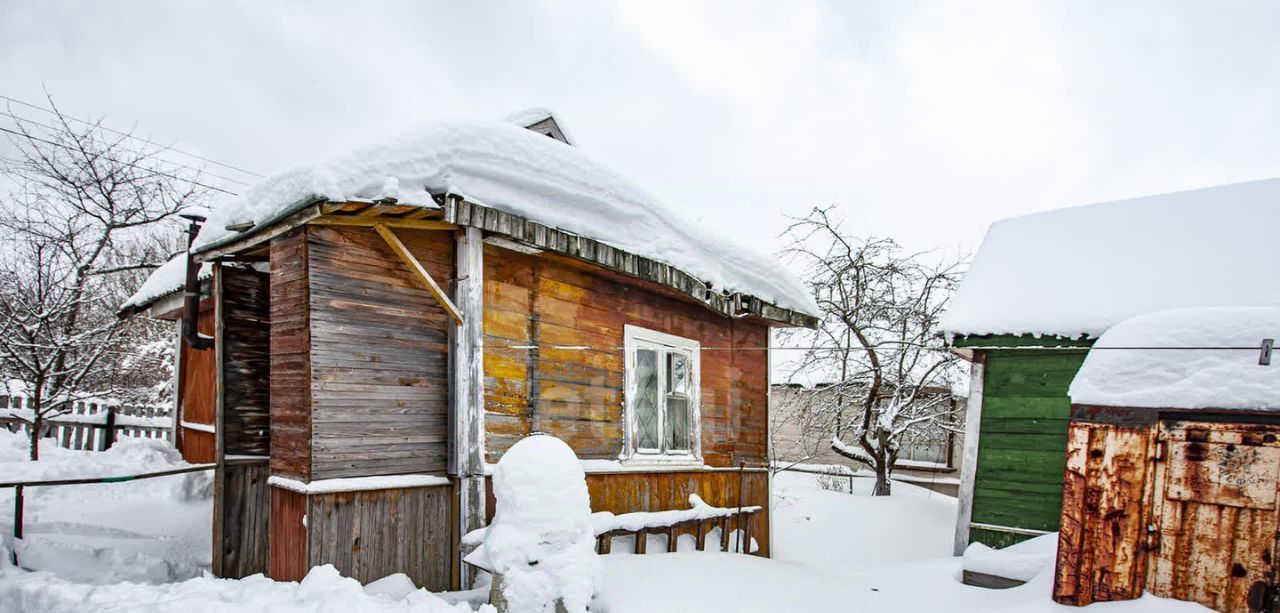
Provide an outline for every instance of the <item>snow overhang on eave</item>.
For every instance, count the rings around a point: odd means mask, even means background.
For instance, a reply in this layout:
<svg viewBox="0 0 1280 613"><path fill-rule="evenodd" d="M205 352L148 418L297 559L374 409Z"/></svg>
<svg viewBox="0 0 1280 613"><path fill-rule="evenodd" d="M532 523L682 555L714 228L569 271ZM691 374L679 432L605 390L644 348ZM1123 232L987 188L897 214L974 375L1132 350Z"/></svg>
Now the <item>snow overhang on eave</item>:
<svg viewBox="0 0 1280 613"><path fill-rule="evenodd" d="M363 217L368 220L385 220L388 226L407 223L402 217L383 217L372 207L382 207L387 210L409 207L442 211L439 221L459 227L475 227L493 235L500 235L517 244L591 263L624 275L659 285L686 295L707 308L722 315L735 318L759 318L771 324L792 327L816 328L819 322L816 317L777 305L747 294L718 292L700 280L668 264L616 248L594 239L554 228L538 222L491 207L469 201L457 195L437 195L438 201L425 205L390 202L359 201L333 202L319 197L303 201L243 231L195 249L196 260L202 262L231 257L302 225L333 219Z"/></svg>

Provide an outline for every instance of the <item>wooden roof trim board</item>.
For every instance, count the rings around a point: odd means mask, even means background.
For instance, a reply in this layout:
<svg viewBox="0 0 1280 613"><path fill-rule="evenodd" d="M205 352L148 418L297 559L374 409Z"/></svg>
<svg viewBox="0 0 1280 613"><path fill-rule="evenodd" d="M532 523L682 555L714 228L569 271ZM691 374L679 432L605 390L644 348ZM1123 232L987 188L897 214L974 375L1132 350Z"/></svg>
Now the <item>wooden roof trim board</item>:
<svg viewBox="0 0 1280 613"><path fill-rule="evenodd" d="M465 200L456 196L448 196L443 204L444 220L462 226L469 226L506 236L518 243L592 263L623 274L680 291L712 310L729 317L743 317L754 316L791 326L816 328L818 321L815 317L777 306L755 297L739 293L727 294L718 292L701 281L671 265L618 249L594 239L553 228L526 218Z"/></svg>
<svg viewBox="0 0 1280 613"><path fill-rule="evenodd" d="M627 276L658 284L686 295L710 309L727 317L756 317L789 326L814 328L818 323L818 318L772 304L756 297L739 293L728 294L720 292L673 266L619 249L593 239L557 229L523 217L471 202L457 196L444 196L443 207L424 207L392 201L306 202L273 221L266 221L226 241L206 246L195 255L199 262L231 257L262 245L273 238L304 224L357 226L428 230L450 230L468 226L506 237L519 244L594 264Z"/></svg>

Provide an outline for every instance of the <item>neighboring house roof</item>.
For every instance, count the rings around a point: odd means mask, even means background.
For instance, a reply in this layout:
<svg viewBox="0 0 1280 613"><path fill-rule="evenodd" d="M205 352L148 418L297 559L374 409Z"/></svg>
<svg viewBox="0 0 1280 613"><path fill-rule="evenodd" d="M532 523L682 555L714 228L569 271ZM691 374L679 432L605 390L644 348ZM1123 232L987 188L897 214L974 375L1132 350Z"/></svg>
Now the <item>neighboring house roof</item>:
<svg viewBox="0 0 1280 613"><path fill-rule="evenodd" d="M1214 307L1165 310L1142 315L1121 322L1106 330L1094 345L1071 384L1070 394L1073 404L1171 409L1280 409L1280 359L1268 366L1259 365L1260 347L1262 339L1280 337L1280 307ZM1175 347L1187 349L1117 349L1124 347ZM1250 348L1237 350L1224 349L1229 347Z"/></svg>
<svg viewBox="0 0 1280 613"><path fill-rule="evenodd" d="M1280 179L1270 179L1057 210L1003 220L991 226L941 325L949 335L1046 335L1070 338L1097 337L1115 323L1136 315L1166 308L1225 305L1280 306L1280 286L1272 281L1276 270L1280 270L1280 251L1276 244L1276 231L1280 226Z"/></svg>
<svg viewBox="0 0 1280 613"><path fill-rule="evenodd" d="M317 202L339 202L392 199L399 204L439 209L436 196L456 196L475 204L532 220L554 229L589 238L616 249L675 267L722 295L742 294L812 318L819 309L805 285L769 256L725 239L719 233L694 229L655 198L573 146L507 122L433 122L381 144L370 146L322 163L298 167L268 177L213 210L193 249L198 254L260 231Z"/></svg>

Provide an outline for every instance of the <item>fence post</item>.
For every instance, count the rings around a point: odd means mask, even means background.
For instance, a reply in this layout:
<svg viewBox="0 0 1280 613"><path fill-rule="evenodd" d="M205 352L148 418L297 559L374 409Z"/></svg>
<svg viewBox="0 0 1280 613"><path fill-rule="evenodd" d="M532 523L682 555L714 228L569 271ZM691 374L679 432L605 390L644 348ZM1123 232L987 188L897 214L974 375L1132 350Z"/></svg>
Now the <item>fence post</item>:
<svg viewBox="0 0 1280 613"><path fill-rule="evenodd" d="M848 490L851 495L853 494L853 479L854 477L852 469L850 469L848 475L849 484L848 486Z"/></svg>
<svg viewBox="0 0 1280 613"><path fill-rule="evenodd" d="M116 407L113 406L108 408L105 424L104 443L102 450L110 449L116 441L115 419L116 417Z"/></svg>
<svg viewBox="0 0 1280 613"><path fill-rule="evenodd" d="M13 533L15 540L14 547L11 556L14 566L18 566L17 541L23 539L23 525L24 521L23 517L24 505L24 485L17 485L15 488L15 498L14 521Z"/></svg>

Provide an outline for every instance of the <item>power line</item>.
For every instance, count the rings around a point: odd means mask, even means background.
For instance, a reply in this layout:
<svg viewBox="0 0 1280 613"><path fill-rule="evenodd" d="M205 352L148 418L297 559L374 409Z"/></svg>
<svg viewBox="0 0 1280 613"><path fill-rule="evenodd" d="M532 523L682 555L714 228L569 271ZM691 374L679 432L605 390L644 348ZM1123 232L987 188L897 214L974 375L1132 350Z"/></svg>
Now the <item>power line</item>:
<svg viewBox="0 0 1280 613"><path fill-rule="evenodd" d="M1242 351L1257 352L1261 350L1261 345L1256 346L1190 346L1184 347L1162 346L1148 346L1056 347L1032 347L1028 349L1043 350L1048 349L1052 350L1093 351L1117 350L1142 351ZM867 351L861 347L851 347L847 348L823 346L702 346L697 349L704 351L771 351L788 350L811 351ZM539 349L593 351L616 351L625 350L624 346L553 345L540 344L536 345L520 344L494 347L500 349L525 350ZM953 349L949 347L919 347L924 351L949 352ZM966 349L991 350L996 349L1011 349L1007 347L962 347Z"/></svg>
<svg viewBox="0 0 1280 613"><path fill-rule="evenodd" d="M145 143L183 154L202 161L220 166L255 177L262 178L260 174L232 165L216 161L206 157L170 146L166 146L141 137L78 118L66 115L58 111L0 94L0 99L62 117L70 120L97 128L119 135L138 140Z"/></svg>
<svg viewBox="0 0 1280 613"><path fill-rule="evenodd" d="M233 196L239 195L237 193L218 187L210 185L152 168L148 168L132 163L116 159L102 154L103 159L176 180L182 181ZM33 140L74 152L77 150L67 145L0 126L0 132L5 132L23 138Z"/></svg>
<svg viewBox="0 0 1280 613"><path fill-rule="evenodd" d="M183 169L201 173L205 175L213 177L244 186L249 186L247 182L237 179L214 173L204 169L161 158L157 155L153 155L158 159L170 165ZM19 116L10 112L0 111L0 116L7 116L18 122L24 122L44 128L53 132L57 132L58 128L40 122L29 118ZM131 150L127 150L131 153L144 155L147 153Z"/></svg>

